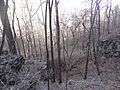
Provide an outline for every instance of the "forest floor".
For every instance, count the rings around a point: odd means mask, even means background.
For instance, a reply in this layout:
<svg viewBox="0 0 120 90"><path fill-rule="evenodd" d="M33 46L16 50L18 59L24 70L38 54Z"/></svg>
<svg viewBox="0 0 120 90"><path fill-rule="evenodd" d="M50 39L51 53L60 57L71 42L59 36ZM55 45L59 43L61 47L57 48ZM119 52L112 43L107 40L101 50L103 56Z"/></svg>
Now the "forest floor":
<svg viewBox="0 0 120 90"><path fill-rule="evenodd" d="M102 58L99 63L100 73L101 71L100 75L97 75L96 67L93 63L93 61L90 61L89 64L88 75L86 80L82 79L84 78L84 73L81 72L84 72L85 65L86 64L78 63L78 67L71 71L70 73L74 73L73 75L69 77L68 84L68 88L67 90L120 90L120 59L118 58L112 58L108 59ZM50 90L66 90L65 81L63 84L62 82L62 84L55 87L51 87L53 88ZM57 87L58 89L55 88Z"/></svg>
<svg viewBox="0 0 120 90"><path fill-rule="evenodd" d="M50 90L116 90L120 90L120 58L111 58L107 59L105 58L101 58L99 61L100 75L97 75L97 72L95 64L91 60L89 61L88 72L87 78L85 81L84 79L85 65L86 59L82 59L84 60L82 62L81 59L75 64L75 68L73 69L69 72L69 76L67 84L67 89L66 88L66 84L65 77L66 79L65 72L63 74L63 82L60 84L58 84L58 82L51 84L50 85ZM21 80L18 84L11 87L4 87L3 90L47 90L47 81L43 81L45 80L46 72L45 67L46 69L46 62L42 62L35 60L29 60L25 62L25 65L23 65L23 68L20 73L19 76Z"/></svg>

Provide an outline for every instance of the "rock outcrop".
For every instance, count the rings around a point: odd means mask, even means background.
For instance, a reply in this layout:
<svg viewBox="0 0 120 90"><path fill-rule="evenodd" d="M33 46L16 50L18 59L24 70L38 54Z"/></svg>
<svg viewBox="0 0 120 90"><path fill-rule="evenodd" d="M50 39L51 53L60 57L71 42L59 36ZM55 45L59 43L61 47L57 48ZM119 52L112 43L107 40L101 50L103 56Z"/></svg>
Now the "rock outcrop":
<svg viewBox="0 0 120 90"><path fill-rule="evenodd" d="M18 55L6 54L8 55L4 55L0 56L0 86L9 85L13 85L17 84L17 83L19 80L18 74L21 68L25 61L25 60L22 56Z"/></svg>
<svg viewBox="0 0 120 90"><path fill-rule="evenodd" d="M100 45L100 50L102 55L107 58L114 57L120 57L120 36L115 36L117 37L112 37L108 38L105 40L101 40Z"/></svg>

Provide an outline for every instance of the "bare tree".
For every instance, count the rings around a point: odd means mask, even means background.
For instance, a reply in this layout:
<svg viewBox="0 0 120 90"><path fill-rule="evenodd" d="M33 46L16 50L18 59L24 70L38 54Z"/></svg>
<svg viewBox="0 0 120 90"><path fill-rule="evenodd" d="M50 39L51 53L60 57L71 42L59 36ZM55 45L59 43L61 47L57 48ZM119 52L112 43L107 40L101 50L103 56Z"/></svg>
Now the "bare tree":
<svg viewBox="0 0 120 90"><path fill-rule="evenodd" d="M46 52L47 65L47 69L48 81L48 90L50 90L50 85L49 78L50 74L49 76L50 72L49 67L50 69L49 62L49 53L48 46L47 33L47 10L48 0L46 0L46 4L45 13L45 20L44 18L45 22L44 26L45 32L45 40Z"/></svg>
<svg viewBox="0 0 120 90"><path fill-rule="evenodd" d="M36 58L37 56L37 52L35 39L33 31L30 30L34 30L33 29L32 16L29 8L27 0L25 0L26 2L26 6L28 11L30 24L30 29L29 34L33 34L32 35L32 37L29 35L30 44L31 48L31 52L34 59L35 59L35 56L33 50L35 50ZM33 43L32 44L32 42L33 42ZM34 45L34 46L33 47L33 45Z"/></svg>
<svg viewBox="0 0 120 90"><path fill-rule="evenodd" d="M98 0L94 1L97 2L96 6L95 7L95 11L94 9L93 5L94 7L93 2L94 4L93 0L91 0L91 5L90 10L91 8L90 15L91 15L90 18L90 27L88 39L87 48L87 58L86 62L85 75L84 79L88 78L87 77L88 67L89 59L90 59L91 45L91 41L92 39L93 50L93 54L96 64L96 69L97 67L98 76L100 74L97 60L96 53L95 44L94 35L93 37L94 33L93 35L94 31L93 33L93 28L95 21L95 20L97 13L97 5L100 5L98 4L102 1L101 0L97 1Z"/></svg>
<svg viewBox="0 0 120 90"><path fill-rule="evenodd" d="M55 4L56 14L56 22L57 36L57 45L58 53L59 67L59 83L62 83L62 79L61 68L61 58L60 45L60 31L59 20L58 7L58 3L60 3L56 0L55 0Z"/></svg>
<svg viewBox="0 0 120 90"><path fill-rule="evenodd" d="M43 53L42 48L41 41L39 39L39 43L40 55L42 61L43 57L43 54L42 51Z"/></svg>
<svg viewBox="0 0 120 90"><path fill-rule="evenodd" d="M5 30L5 34L7 39L8 45L9 46L9 51L10 51L10 53L12 53L12 54L17 54L16 46L15 46L15 42L13 37L12 30L11 30L10 23L9 23L8 15L7 16L8 0L6 0L6 4L4 3L4 0L0 0L0 18L1 18L2 24L4 26L4 23L6 26L5 26L5 29L4 30ZM6 21L4 22L4 20ZM6 19L6 20L5 19ZM5 24L6 23L6 24Z"/></svg>
<svg viewBox="0 0 120 90"><path fill-rule="evenodd" d="M18 54L20 55L21 54L20 47L18 42L16 33L14 25L15 13L16 8L15 3L15 2L16 1L12 0L13 4L13 15L12 24L12 28L14 36L14 40L16 44L17 47L15 48L18 49Z"/></svg>
<svg viewBox="0 0 120 90"><path fill-rule="evenodd" d="M111 0L110 0L110 7L107 3L106 13L107 21L107 29L109 35L110 33L110 23L111 13L111 9L112 5L111 4ZM109 2L108 0L107 0L108 4Z"/></svg>
<svg viewBox="0 0 120 90"><path fill-rule="evenodd" d="M52 1L51 0L48 0L48 7L49 7L49 29L50 29L51 59L52 59L52 70L53 70L53 82L55 82L55 66L54 66L54 52L53 52L54 50L53 50L53 35L52 35L52 6L53 6L53 0ZM50 1L51 1L51 2Z"/></svg>

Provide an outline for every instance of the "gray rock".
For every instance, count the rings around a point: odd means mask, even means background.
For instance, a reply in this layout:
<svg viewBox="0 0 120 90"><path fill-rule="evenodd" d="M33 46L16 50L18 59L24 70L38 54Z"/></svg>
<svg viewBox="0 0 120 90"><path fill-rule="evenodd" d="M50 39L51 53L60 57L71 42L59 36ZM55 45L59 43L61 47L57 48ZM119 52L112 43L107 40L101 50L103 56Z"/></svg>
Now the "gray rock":
<svg viewBox="0 0 120 90"><path fill-rule="evenodd" d="M100 49L102 56L107 57L105 58L119 57L120 57L120 39L118 38L110 38L112 39L108 39L100 42Z"/></svg>
<svg viewBox="0 0 120 90"><path fill-rule="evenodd" d="M18 74L21 68L25 61L25 60L21 55L17 55L7 54L8 55L4 55L0 56L0 86L9 85L13 85L17 84L17 83L19 80Z"/></svg>

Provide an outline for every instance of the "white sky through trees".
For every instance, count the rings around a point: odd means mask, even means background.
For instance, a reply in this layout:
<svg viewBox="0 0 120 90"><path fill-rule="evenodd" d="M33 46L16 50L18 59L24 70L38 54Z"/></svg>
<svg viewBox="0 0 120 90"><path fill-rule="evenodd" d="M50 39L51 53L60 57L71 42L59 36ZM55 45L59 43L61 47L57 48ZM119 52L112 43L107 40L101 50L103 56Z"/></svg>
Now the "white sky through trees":
<svg viewBox="0 0 120 90"><path fill-rule="evenodd" d="M59 13L68 12L75 12L76 9L78 11L86 8L90 8L90 4L89 6L91 0L59 0ZM24 6L26 8L25 4L25 0L15 0L16 4L16 11L18 14L18 15L22 13L23 11ZM33 11L31 12L35 13L33 12L38 8L40 4L40 0L27 0L29 5L29 8L33 7L32 8ZM120 5L120 0L112 0L112 6L119 5ZM101 7L105 6L107 1L111 1L109 0L102 0L102 4ZM10 7L13 6L12 2L10 1L13 1L11 0L8 1L11 2L10 4ZM43 11L44 9L45 3L41 6L43 6ZM41 12L39 9L38 11L39 15ZM47 0L41 0L43 2ZM27 14L27 9L26 12Z"/></svg>
<svg viewBox="0 0 120 90"><path fill-rule="evenodd" d="M67 9L72 8L76 8L81 9L85 7L86 7L87 3L84 2L88 2L92 0L60 0L62 5L61 6L65 7ZM112 4L114 5L118 4L119 5L120 4L120 0L112 0ZM108 0L103 0L101 1L105 3L107 1Z"/></svg>
<svg viewBox="0 0 120 90"><path fill-rule="evenodd" d="M77 11L75 12L77 12L86 8L90 8L90 5L89 6L88 3L90 4L90 2L92 0L59 0L59 14L64 13L65 11L65 15L67 12L67 14L73 12ZM24 19L28 19L27 21L29 21L28 11L27 11L26 7L25 0L14 0L16 4L16 11L17 15L20 20L20 22L22 21L21 17L22 19L22 15ZM32 10L31 14L35 14L34 13L38 8L40 4L40 0L27 0L29 5L29 8L32 8ZM8 17L12 17L13 7L13 5L12 0L9 0L10 14L10 16ZM120 5L120 0L112 0L112 6L119 5ZM102 4L101 7L106 5L106 2L111 0L102 0ZM43 17L41 15L41 10L39 9L37 13L38 13L39 17ZM41 6L43 6L43 13L44 11L45 3ZM37 18L37 16L36 14L33 18L33 20L35 20L34 18ZM41 0L43 2L47 0ZM21 14L24 13L24 15ZM9 18L11 19L13 18Z"/></svg>
<svg viewBox="0 0 120 90"><path fill-rule="evenodd" d="M60 3L59 4L60 7L59 8L60 8L60 10L66 10L66 11L71 11L75 9L81 10L87 7L89 7L89 5L86 2L90 2L91 0L59 0ZM33 7L36 7L37 8L39 6L40 0L27 0L29 3L32 3ZM114 6L117 5L117 4L120 5L120 1L119 0L112 0L112 4ZM15 0L18 6L21 6L22 2L25 2L25 0ZM102 4L105 4L107 1L110 1L110 0L102 0ZM45 0L41 0L41 1L45 1ZM87 1L85 2L85 1Z"/></svg>

